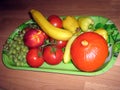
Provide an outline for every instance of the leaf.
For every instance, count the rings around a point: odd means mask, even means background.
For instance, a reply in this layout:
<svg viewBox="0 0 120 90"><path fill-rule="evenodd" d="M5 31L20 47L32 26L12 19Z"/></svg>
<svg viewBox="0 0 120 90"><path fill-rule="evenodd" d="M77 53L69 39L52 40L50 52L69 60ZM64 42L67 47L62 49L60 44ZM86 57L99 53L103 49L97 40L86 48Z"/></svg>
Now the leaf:
<svg viewBox="0 0 120 90"><path fill-rule="evenodd" d="M100 26L100 28L104 27L104 25L108 22L108 18L105 18L101 16L91 16L91 18L94 22L93 28L96 29L98 29Z"/></svg>
<svg viewBox="0 0 120 90"><path fill-rule="evenodd" d="M113 47L113 52L114 56L116 56L117 57L120 51L120 41L118 42L116 42Z"/></svg>
<svg viewBox="0 0 120 90"><path fill-rule="evenodd" d="M95 29L103 28L104 26L105 25L101 23L97 23L99 24L96 24Z"/></svg>

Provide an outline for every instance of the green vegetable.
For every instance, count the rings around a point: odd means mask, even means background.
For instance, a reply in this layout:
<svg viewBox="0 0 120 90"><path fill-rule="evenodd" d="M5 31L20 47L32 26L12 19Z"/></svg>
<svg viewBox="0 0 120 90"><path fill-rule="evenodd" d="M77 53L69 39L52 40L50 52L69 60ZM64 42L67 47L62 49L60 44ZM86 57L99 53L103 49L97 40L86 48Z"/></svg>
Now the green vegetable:
<svg viewBox="0 0 120 90"><path fill-rule="evenodd" d="M94 16L96 17L92 16L91 17L94 22L94 23L92 27L93 30L101 28L104 28L104 26L108 21L108 19L101 16Z"/></svg>
<svg viewBox="0 0 120 90"><path fill-rule="evenodd" d="M116 56L117 57L120 51L120 41L118 42L116 42L113 46L113 52L114 56Z"/></svg>

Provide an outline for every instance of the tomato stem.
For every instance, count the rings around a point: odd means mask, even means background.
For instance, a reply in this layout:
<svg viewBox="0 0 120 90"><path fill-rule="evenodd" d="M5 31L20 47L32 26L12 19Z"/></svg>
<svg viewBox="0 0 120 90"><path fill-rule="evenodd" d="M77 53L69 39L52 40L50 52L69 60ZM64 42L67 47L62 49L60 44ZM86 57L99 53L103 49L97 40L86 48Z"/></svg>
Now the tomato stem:
<svg viewBox="0 0 120 90"><path fill-rule="evenodd" d="M54 46L50 46L52 47L51 52L54 53L56 52L56 48Z"/></svg>

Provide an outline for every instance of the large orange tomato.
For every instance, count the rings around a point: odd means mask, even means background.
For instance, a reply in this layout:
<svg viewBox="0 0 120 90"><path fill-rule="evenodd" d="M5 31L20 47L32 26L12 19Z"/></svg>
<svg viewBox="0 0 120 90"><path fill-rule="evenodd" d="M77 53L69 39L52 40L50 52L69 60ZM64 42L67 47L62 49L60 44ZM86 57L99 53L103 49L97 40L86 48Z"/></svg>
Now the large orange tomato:
<svg viewBox="0 0 120 90"><path fill-rule="evenodd" d="M100 68L104 63L108 55L108 46L106 41L103 37L96 33L92 32L86 32L82 34L77 37L74 41L71 47L71 57L74 65L80 70L89 72L94 71Z"/></svg>

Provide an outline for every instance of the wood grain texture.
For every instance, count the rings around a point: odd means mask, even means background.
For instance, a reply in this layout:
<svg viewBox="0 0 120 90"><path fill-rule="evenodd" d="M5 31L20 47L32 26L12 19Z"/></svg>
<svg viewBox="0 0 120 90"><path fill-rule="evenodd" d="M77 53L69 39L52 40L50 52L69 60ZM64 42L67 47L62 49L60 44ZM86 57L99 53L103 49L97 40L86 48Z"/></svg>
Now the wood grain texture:
<svg viewBox="0 0 120 90"><path fill-rule="evenodd" d="M63 15L82 15L80 16L87 15L95 15L104 16L111 19L116 25L120 32L120 0L28 0L30 1L22 0L2 0L0 3L0 90L50 90L103 90L120 90L120 53L113 67L107 72L101 75L96 76L92 77L78 76L73 75L57 74L53 73L37 72L30 71L16 70L12 70L5 67L2 62L2 58L1 53L3 45L8 37L14 30L17 26L26 21L30 19L29 14L28 14L30 9L34 8L39 10L46 16L48 16L52 14Z"/></svg>

